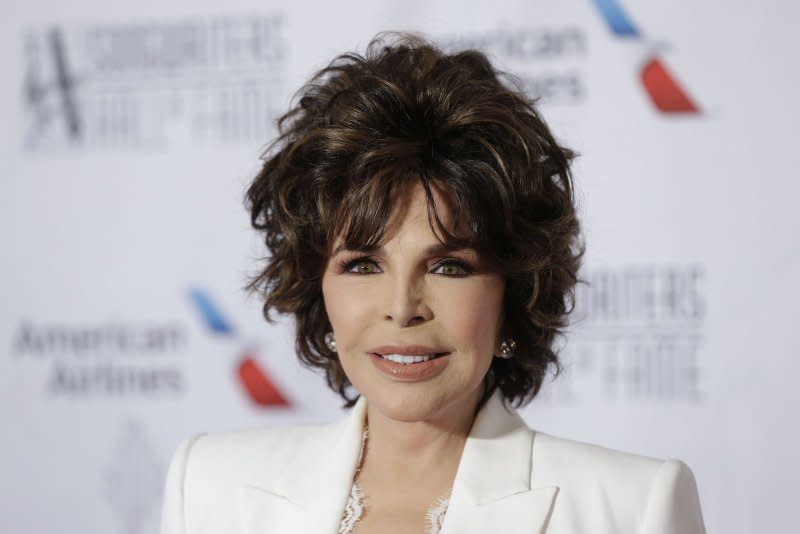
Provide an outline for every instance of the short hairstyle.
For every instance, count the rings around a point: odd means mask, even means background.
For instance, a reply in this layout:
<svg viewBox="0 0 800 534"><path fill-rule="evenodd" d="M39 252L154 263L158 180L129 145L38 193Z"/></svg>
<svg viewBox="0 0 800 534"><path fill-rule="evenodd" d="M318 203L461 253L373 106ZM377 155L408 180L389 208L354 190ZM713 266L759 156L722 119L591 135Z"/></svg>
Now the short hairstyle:
<svg viewBox="0 0 800 534"><path fill-rule="evenodd" d="M570 168L574 152L559 145L517 79L494 68L484 53L471 49L448 54L427 40L412 34L380 33L370 42L364 55L353 52L340 55L319 71L296 94L291 108L277 120L278 135L263 154L263 166L248 188L245 201L253 227L261 233L269 253L265 266L251 278L247 288L263 296L263 316L272 323L272 310L295 318L297 355L304 365L324 371L328 385L352 407L358 396L347 393L351 385L336 354L327 348L323 336L332 329L325 310L321 283L335 237L341 236L346 247L357 249L382 243L392 209L409 189L408 184L421 182L426 193L430 226L445 245L473 247L505 280L502 334L517 341L512 359L493 358L479 407L497 388L511 405L523 406L537 395L551 365L557 375L561 370L555 344L574 305L574 288L582 252ZM470 235L456 235L443 225L433 203L432 186L443 189L452 201L453 220L465 222Z"/></svg>

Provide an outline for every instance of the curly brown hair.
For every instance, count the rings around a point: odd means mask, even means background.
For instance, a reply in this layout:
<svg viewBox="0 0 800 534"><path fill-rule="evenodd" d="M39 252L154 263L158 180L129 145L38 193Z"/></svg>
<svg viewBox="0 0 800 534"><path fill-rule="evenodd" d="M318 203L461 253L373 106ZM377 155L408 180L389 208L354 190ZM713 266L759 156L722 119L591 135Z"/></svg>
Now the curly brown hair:
<svg viewBox="0 0 800 534"><path fill-rule="evenodd" d="M264 297L263 314L272 323L271 311L293 315L296 323L296 350L302 364L324 370L328 385L352 407L358 396L349 396L350 383L335 353L327 348L323 337L331 328L324 305L321 282L336 237L340 235L347 248L358 249L381 243L393 208L409 190L409 183L421 182L427 195L429 219L446 245L474 248L505 280L503 335L518 342L512 359L493 358L479 406L498 388L506 400L519 407L537 395L550 366L561 372L555 344L574 305L574 286L582 252L569 165L575 153L559 144L514 77L496 70L484 54L472 49L449 54L419 36L383 32L370 42L364 55L346 52L311 77L295 96L296 105L278 119L279 134L263 154L263 166L246 191L246 203L253 227L262 233L270 257L246 287ZM452 200L454 221L468 221L469 235L456 235L443 225L433 204L432 186L444 189Z"/></svg>

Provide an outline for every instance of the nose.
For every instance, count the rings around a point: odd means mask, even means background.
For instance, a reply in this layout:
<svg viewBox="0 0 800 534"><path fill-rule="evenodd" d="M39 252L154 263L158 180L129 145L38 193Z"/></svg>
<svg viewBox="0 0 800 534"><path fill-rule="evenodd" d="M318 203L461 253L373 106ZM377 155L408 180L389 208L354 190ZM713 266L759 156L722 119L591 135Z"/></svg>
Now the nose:
<svg viewBox="0 0 800 534"><path fill-rule="evenodd" d="M433 318L433 313L427 302L423 280L415 277L398 277L391 282L391 290L386 305L385 320L391 321L401 328L424 323Z"/></svg>

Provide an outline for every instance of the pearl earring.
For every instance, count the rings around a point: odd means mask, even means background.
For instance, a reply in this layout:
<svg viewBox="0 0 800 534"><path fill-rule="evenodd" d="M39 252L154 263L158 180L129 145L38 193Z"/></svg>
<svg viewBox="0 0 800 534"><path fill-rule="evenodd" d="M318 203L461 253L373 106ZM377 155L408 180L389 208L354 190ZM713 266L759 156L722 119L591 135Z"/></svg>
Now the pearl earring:
<svg viewBox="0 0 800 534"><path fill-rule="evenodd" d="M501 342L500 347L500 353L499 357L505 359L509 359L513 357L514 351L517 345L515 341L511 337Z"/></svg>
<svg viewBox="0 0 800 534"><path fill-rule="evenodd" d="M324 337L324 341L328 349L332 352L336 352L336 342L335 340L332 332L327 332Z"/></svg>

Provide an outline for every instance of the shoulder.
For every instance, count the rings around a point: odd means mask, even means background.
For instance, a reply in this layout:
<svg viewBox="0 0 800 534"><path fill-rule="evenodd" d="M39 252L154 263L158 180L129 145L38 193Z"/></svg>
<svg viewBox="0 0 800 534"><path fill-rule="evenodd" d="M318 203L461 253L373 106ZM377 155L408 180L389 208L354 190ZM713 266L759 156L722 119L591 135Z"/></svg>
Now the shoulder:
<svg viewBox="0 0 800 534"><path fill-rule="evenodd" d="M548 474L566 477L577 474L583 480L589 478L626 480L627 482L646 481L659 469L664 460L657 458L618 450L591 443L578 441L552 435L534 430L533 460L542 468L541 476Z"/></svg>
<svg viewBox="0 0 800 534"><path fill-rule="evenodd" d="M198 434L185 438L173 453L167 473L162 506L161 534L192 532L235 532L238 506L236 497L243 486L254 485L263 487L273 480L282 476L292 463L301 461L309 455L322 452L311 448L324 445L329 437L337 434L336 424L332 424L277 427L253 430Z"/></svg>
<svg viewBox="0 0 800 534"><path fill-rule="evenodd" d="M213 480L221 482L226 481L241 483L273 477L284 467L307 454L313 454L329 439L336 439L338 423L325 423L274 427L244 430L198 434L187 437L178 446L172 457L170 468L181 472L188 483L192 479Z"/></svg>
<svg viewBox="0 0 800 534"><path fill-rule="evenodd" d="M663 459L618 450L594 444L567 439L534 431L532 483L538 486L555 486L559 487L560 512L555 516L564 515L575 518L591 510L594 523L627 524L632 531L703 533L704 528L696 482L692 470L684 461L675 458Z"/></svg>
<svg viewBox="0 0 800 534"><path fill-rule="evenodd" d="M660 480L693 478L692 472L688 465L681 460L672 458L664 459L614 449L591 443L578 441L555 436L534 430L533 465L538 468L538 477L541 482L548 480L565 484L577 481L585 485L587 481L594 481L607 487L647 487Z"/></svg>

